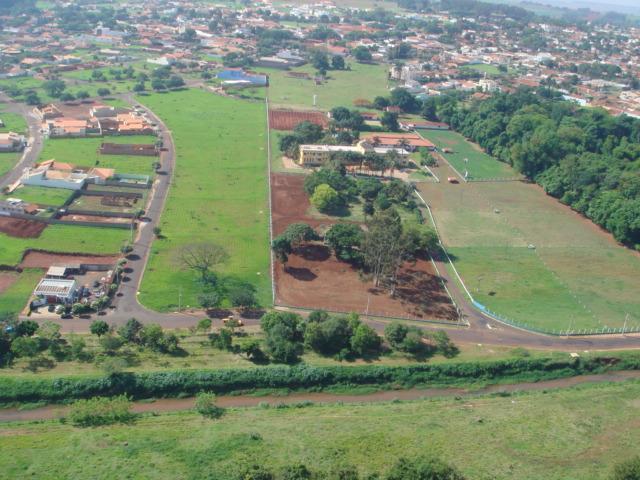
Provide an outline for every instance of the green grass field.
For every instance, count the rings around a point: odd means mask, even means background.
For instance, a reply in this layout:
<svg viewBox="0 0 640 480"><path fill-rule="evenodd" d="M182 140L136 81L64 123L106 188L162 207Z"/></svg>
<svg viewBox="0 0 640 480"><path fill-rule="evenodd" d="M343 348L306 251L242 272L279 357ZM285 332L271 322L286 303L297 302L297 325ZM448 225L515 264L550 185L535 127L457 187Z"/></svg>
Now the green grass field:
<svg viewBox="0 0 640 480"><path fill-rule="evenodd" d="M102 142L121 143L155 143L157 139L153 136L140 136L116 136L93 138L61 138L47 139L40 156L40 160L55 159L62 162L66 162L85 167L97 166L107 168L114 168L118 173L153 175L153 163L157 161L156 157L118 155L99 155L98 150Z"/></svg>
<svg viewBox="0 0 640 480"><path fill-rule="evenodd" d="M5 127L0 127L0 133L13 132L21 134L27 134L27 125L25 119L20 115L9 112L4 112L0 107L0 118L4 123ZM1 176L10 171L15 165L22 155L21 152L9 152L5 153L0 153L0 176Z"/></svg>
<svg viewBox="0 0 640 480"><path fill-rule="evenodd" d="M212 421L189 411L146 416L131 424L81 429L55 421L36 423L9 423L0 426L0 467L8 478L30 478L49 479L90 477L94 479L126 478L183 479L232 479L239 466L261 464L275 470L300 461L313 470L340 464L354 464L363 475L385 471L400 456L434 455L456 466L470 479L569 480L609 478L614 465L636 455L640 434L638 426L640 382L629 381L623 384L584 386L561 390L515 394L504 396L420 400L394 403L313 405L302 408L263 408L229 409L221 419Z"/></svg>
<svg viewBox="0 0 640 480"><path fill-rule="evenodd" d="M7 273L7 275L15 275L19 278L9 288L0 294L0 312L8 312L17 313L21 312L26 305L27 300L39 281L43 274L43 271L38 269L26 269L20 273Z"/></svg>
<svg viewBox="0 0 640 480"><path fill-rule="evenodd" d="M175 176L161 221L164 238L155 242L141 288L140 301L148 307L163 311L175 309L178 305L178 296L182 289L182 305L197 306L197 297L202 288L193 272L181 270L177 265L176 256L181 246L194 242L212 242L224 246L230 255L230 261L221 269L221 273L255 284L260 302L265 305L272 303L269 272L268 205L266 169L266 113L264 104L222 97L199 90L186 90L167 94L156 94L138 98L161 118L172 132L177 152Z"/></svg>
<svg viewBox="0 0 640 480"><path fill-rule="evenodd" d="M475 299L491 310L516 322L547 330L618 328L640 326L640 259L638 255L619 245L594 225L547 195L538 186L514 182L420 185L422 196L430 203L443 241L453 256L455 264Z"/></svg>
<svg viewBox="0 0 640 480"><path fill-rule="evenodd" d="M500 71L497 66L489 64L469 64L471 65L466 65L462 68L479 71L478 72L482 73L486 73L490 75L495 76L502 74L503 72Z"/></svg>
<svg viewBox="0 0 640 480"><path fill-rule="evenodd" d="M124 229L59 225L51 225L46 228L38 238L16 238L0 233L0 265L16 265L21 261L24 251L30 248L65 253L106 254L117 254L123 244L129 237L129 231Z"/></svg>
<svg viewBox="0 0 640 480"><path fill-rule="evenodd" d="M431 130L426 132L422 132L421 135L434 143L441 152L443 148L452 148L455 153L442 153L445 159L463 176L466 170L469 174L469 180L478 179L505 178L514 178L519 176L510 166L493 158L482 151L478 146L467 141L463 136L456 132L450 131L445 131ZM464 161L468 158L468 162Z"/></svg>
<svg viewBox="0 0 640 480"><path fill-rule="evenodd" d="M12 197L19 198L26 202L56 207L62 206L65 202L73 193L71 190L55 188L50 188L34 186L22 186L10 195Z"/></svg>
<svg viewBox="0 0 640 480"><path fill-rule="evenodd" d="M309 109L313 108L313 95L317 94L317 103L316 108L327 110L337 106L353 107L353 100L360 98L371 100L376 96L383 96L388 94L387 65L369 65L350 62L352 71L330 71L328 83L316 86L313 79L306 80L288 77L285 71L272 69L258 69L268 73L270 77L269 100L273 106L285 106ZM308 65L291 70L297 72L304 72L314 76L314 68Z"/></svg>

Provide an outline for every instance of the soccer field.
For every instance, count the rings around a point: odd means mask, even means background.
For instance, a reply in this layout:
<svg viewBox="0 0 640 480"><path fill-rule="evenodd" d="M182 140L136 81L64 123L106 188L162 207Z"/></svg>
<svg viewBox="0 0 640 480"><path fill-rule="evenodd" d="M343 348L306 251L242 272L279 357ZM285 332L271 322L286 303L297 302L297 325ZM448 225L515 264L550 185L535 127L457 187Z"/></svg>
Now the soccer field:
<svg viewBox="0 0 640 480"><path fill-rule="evenodd" d="M196 242L210 242L223 246L231 256L228 263L218 269L222 275L255 285L260 303L265 306L271 304L271 290L269 270L269 254L266 134L266 111L264 103L250 102L221 96L195 89L140 97L139 101L148 107L164 121L172 133L176 150L176 164L174 176L160 224L163 237L154 243L139 295L141 303L154 310L165 311L176 309L181 295L182 306L196 306L203 287L198 281L196 273L181 269L176 260L179 250L183 245Z"/></svg>
<svg viewBox="0 0 640 480"><path fill-rule="evenodd" d="M638 254L616 244L611 237L587 220L547 195L538 186L517 182L453 184L419 184L422 195L432 208L436 223L445 245L451 254L455 264L473 297L489 309L512 321L550 332L569 329L584 330L627 327L640 328L640 259Z"/></svg>

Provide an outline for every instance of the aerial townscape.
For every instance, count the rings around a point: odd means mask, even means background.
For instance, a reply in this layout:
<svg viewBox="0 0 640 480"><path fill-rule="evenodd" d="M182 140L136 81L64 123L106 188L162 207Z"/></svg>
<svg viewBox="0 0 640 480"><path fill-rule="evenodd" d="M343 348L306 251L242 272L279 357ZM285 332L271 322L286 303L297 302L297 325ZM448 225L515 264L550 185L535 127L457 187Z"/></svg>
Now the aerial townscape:
<svg viewBox="0 0 640 480"><path fill-rule="evenodd" d="M631 0L0 0L0 479L412 480L567 479L640 480L640 4Z"/></svg>

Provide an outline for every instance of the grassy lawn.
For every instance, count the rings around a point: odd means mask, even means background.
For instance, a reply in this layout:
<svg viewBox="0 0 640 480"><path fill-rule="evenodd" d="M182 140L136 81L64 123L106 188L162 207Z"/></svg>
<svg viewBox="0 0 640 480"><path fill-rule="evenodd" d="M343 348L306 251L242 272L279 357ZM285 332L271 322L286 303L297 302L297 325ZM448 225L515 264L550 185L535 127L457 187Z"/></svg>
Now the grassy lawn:
<svg viewBox="0 0 640 480"><path fill-rule="evenodd" d="M291 70L297 72L304 72L310 74L311 79L299 79L288 77L285 71L270 69L258 69L267 72L270 76L269 99L273 106L284 106L313 109L313 94L317 95L317 103L316 108L327 110L337 106L353 107L353 99L362 98L372 100L376 96L388 94L387 83L387 65L367 65L349 61L352 71L329 71L329 79L326 84L316 85L313 80L314 68L308 65Z"/></svg>
<svg viewBox="0 0 640 480"><path fill-rule="evenodd" d="M7 312L18 313L22 311L25 306L30 295L43 274L42 270L36 269L27 269L20 273L14 273L19 278L9 288L0 294L0 312Z"/></svg>
<svg viewBox="0 0 640 480"><path fill-rule="evenodd" d="M140 301L148 307L163 311L175 309L178 305L178 296L182 290L182 305L196 305L201 288L195 273L177 268L176 256L183 245L203 241L216 243L225 247L230 255L230 261L221 269L220 273L255 285L260 302L265 305L272 303L269 273L268 206L266 171L266 114L264 104L222 97L200 90L186 90L178 92L145 96L138 99L163 119L172 132L177 152L175 176L161 221L162 232L166 238L155 242L141 288Z"/></svg>
<svg viewBox="0 0 640 480"><path fill-rule="evenodd" d="M4 123L5 127L0 127L0 132L4 133L9 132L13 132L21 134L27 134L27 124L24 118L20 115L14 113L8 112L0 112L0 118Z"/></svg>
<svg viewBox="0 0 640 480"><path fill-rule="evenodd" d="M153 175L153 163L157 161L157 157L116 155L100 155L98 150L102 142L119 143L155 143L157 139L153 136L108 136L110 137L86 138L61 138L47 139L40 156L40 160L55 159L62 162L66 162L85 167L97 166L107 168L114 168L118 173Z"/></svg>
<svg viewBox="0 0 640 480"><path fill-rule="evenodd" d="M616 245L613 240L590 222L543 193L538 186L517 182L459 184L423 184L420 188L422 195L432 208L438 229L446 246L455 257L456 266L473 296L491 310L514 321L553 331L563 329L619 328L626 324L630 328L640 327L640 258L626 248Z"/></svg>
<svg viewBox="0 0 640 480"><path fill-rule="evenodd" d="M211 421L189 411L145 416L130 424L81 429L55 421L35 423L11 423L0 426L0 467L8 478L28 477L46 479L90 477L96 479L124 478L185 479L213 478L223 480L234 478L238 466L260 464L276 469L300 461L313 470L341 463L355 465L363 475L384 471L399 457L433 454L458 467L468 478L577 480L609 478L614 465L637 454L640 382L630 381L623 384L584 386L558 390L514 394L507 396L482 396L463 399L431 399L387 403L310 405L304 408L230 408L220 420Z"/></svg>
<svg viewBox="0 0 640 480"><path fill-rule="evenodd" d="M444 153L442 154L451 165L463 176L466 170L469 174L469 180L478 179L505 178L513 178L519 176L510 166L493 158L482 151L480 147L467 141L463 136L456 132L450 131L433 131L422 132L421 135L434 143L441 152L443 148L452 148L454 153ZM468 162L464 161L468 158Z"/></svg>
<svg viewBox="0 0 640 480"><path fill-rule="evenodd" d="M71 190L33 186L22 186L10 195L12 197L19 198L26 202L40 205L44 205L57 207L62 206L65 202L72 194Z"/></svg>
<svg viewBox="0 0 640 480"><path fill-rule="evenodd" d="M115 254L119 252L123 242L129 238L129 231L124 229L59 225L51 225L45 229L38 238L16 238L0 233L0 265L16 265L21 261L24 251L30 248L66 253L105 254Z"/></svg>
<svg viewBox="0 0 640 480"><path fill-rule="evenodd" d="M496 76L504 73L499 70L497 66L489 64L469 64L471 65L466 65L462 68L479 71L478 72L482 73L486 73L490 75Z"/></svg>

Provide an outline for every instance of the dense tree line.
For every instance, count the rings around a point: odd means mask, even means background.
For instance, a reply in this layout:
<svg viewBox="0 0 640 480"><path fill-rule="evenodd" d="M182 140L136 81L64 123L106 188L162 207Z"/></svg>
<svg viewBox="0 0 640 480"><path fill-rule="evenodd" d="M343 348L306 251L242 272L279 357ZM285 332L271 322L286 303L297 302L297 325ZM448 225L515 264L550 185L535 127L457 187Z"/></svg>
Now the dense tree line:
<svg viewBox="0 0 640 480"><path fill-rule="evenodd" d="M640 121L624 115L613 117L602 109L581 107L558 98L552 90L542 87L537 91L522 89L510 94L499 93L482 102L464 102L454 95L425 101L422 112L426 118L445 121L462 134L476 142L497 159L509 164L544 188L547 193L559 199L612 233L618 241L639 248L640 244Z"/></svg>

